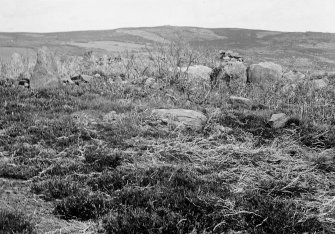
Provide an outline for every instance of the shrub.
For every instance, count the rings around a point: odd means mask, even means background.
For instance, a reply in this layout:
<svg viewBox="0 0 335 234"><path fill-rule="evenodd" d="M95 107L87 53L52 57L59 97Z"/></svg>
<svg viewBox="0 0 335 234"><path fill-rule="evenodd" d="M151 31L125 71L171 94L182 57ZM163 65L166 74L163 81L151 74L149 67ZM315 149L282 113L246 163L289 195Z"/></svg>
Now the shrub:
<svg viewBox="0 0 335 234"><path fill-rule="evenodd" d="M5 234L31 234L35 233L34 228L34 226L28 218L20 212L7 210L0 209L0 233Z"/></svg>
<svg viewBox="0 0 335 234"><path fill-rule="evenodd" d="M85 163L90 165L91 166L93 170L100 172L104 170L105 169L113 169L120 165L121 165L122 157L122 156L120 152L109 153L108 150L94 147L91 147L86 150L84 154L85 158Z"/></svg>
<svg viewBox="0 0 335 234"><path fill-rule="evenodd" d="M178 223L182 218L180 215L169 210L163 208L156 211L158 212L147 212L145 208L137 208L133 209L127 208L118 212L111 212L108 216L104 217L103 222L103 226L108 234L120 234L141 233L145 234L156 233L179 233Z"/></svg>
<svg viewBox="0 0 335 234"><path fill-rule="evenodd" d="M73 195L77 194L80 190L80 184L76 182L59 177L54 177L54 178L44 181L36 183L34 183L31 187L32 191L37 194L39 194L43 193L46 197L48 199L60 199Z"/></svg>
<svg viewBox="0 0 335 234"><path fill-rule="evenodd" d="M304 145L308 147L315 148L322 148L329 149L334 147L335 145L335 127L331 126L332 127L323 128L315 126L310 124L307 124L302 127L298 133L298 140Z"/></svg>
<svg viewBox="0 0 335 234"><path fill-rule="evenodd" d="M54 213L64 219L75 219L84 220L95 219L102 215L107 213L111 209L112 205L112 201L102 194L100 193L89 193L86 191L82 191L77 194L68 197L61 201L57 202L54 209Z"/></svg>
<svg viewBox="0 0 335 234"><path fill-rule="evenodd" d="M253 112L249 113L249 112L243 113L245 112L232 111L220 114L222 115L215 121L221 125L230 127L234 129L238 128L246 132L253 134L258 140L258 144L264 144L269 142L275 138L276 134L276 130L271 127L266 117L260 114L253 113Z"/></svg>
<svg viewBox="0 0 335 234"><path fill-rule="evenodd" d="M249 233L292 233L319 232L323 231L322 224L315 218L310 218L304 221L300 221L304 218L303 208L291 201L280 198L274 198L270 196L251 191L246 193L240 197L237 198L236 205L239 208L247 212L241 212L240 217L241 230L245 230Z"/></svg>
<svg viewBox="0 0 335 234"><path fill-rule="evenodd" d="M6 178L19 179L23 180L27 180L33 177L38 175L41 170L41 169L35 166L31 165L18 165L18 166L4 163L6 164L0 165L0 177Z"/></svg>

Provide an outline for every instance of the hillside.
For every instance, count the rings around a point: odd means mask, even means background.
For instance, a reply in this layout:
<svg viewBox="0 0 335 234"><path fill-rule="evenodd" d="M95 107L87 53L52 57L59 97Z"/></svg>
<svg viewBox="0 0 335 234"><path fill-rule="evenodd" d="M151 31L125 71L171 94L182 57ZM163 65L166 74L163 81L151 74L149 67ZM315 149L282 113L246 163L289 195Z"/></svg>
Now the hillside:
<svg viewBox="0 0 335 234"><path fill-rule="evenodd" d="M3 34L2 56L11 58L10 63L1 63L0 97L0 234L15 233L36 234L55 233L118 234L127 233L162 234L166 233L201 234L318 233L335 233L335 73L322 73L314 76L293 71L287 72L280 65L267 62L247 67L235 53L226 53L220 59L217 52L218 48L228 48L240 52L249 64L258 60L273 60L296 69L314 69L332 48L332 35L316 33L288 33L235 29L212 29L159 27L155 28L132 28L107 31L36 34ZM33 62L11 52L18 50L23 55L36 57ZM320 47L321 55L307 47L312 43ZM121 56L96 56L96 53L115 53ZM53 52L70 55L80 54L85 56L59 56ZM188 43L168 44L179 39ZM121 53L123 48L134 51L130 53ZM93 46L94 52L83 52ZM155 46L155 43L168 46Z"/></svg>
<svg viewBox="0 0 335 234"><path fill-rule="evenodd" d="M0 33L0 57L4 59L8 58L14 52L18 52L24 55L33 55L36 48L43 45L47 45L62 54L81 55L86 50L92 49L98 53L102 54L107 53L117 53L124 50L137 51L143 51L157 44L164 44L179 41L188 42L193 48L212 51L222 49L231 49L236 51L245 56L247 62L256 61L275 61L289 68L294 68L300 70L322 70L331 71L335 69L335 34L328 33L308 32L304 33L288 32L280 32L259 30L224 28L207 28L185 27L161 26L159 27L125 28L110 30L45 33Z"/></svg>

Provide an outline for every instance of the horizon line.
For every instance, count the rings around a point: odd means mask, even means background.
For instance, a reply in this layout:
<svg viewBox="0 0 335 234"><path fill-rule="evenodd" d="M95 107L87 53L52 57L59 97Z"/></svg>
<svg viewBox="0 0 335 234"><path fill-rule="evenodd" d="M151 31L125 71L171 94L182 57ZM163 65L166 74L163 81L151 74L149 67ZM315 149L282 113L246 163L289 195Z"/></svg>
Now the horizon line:
<svg viewBox="0 0 335 234"><path fill-rule="evenodd" d="M8 31L0 31L0 33L13 34L27 33L28 34L45 34L62 33L83 32L107 31L110 31L122 29L126 29L147 28L152 28L167 27L184 28L182 27L189 28L210 29L226 29L247 30L252 30L257 31L255 30L262 31L278 32L285 33L309 33L307 32L316 33L335 34L335 32L314 31L290 31L272 30L268 29L252 28L229 27L208 27L190 26L186 26L166 25L160 25L156 26L144 26L124 27L108 29L94 29L80 30L60 31L49 31L45 32L29 31L12 31L14 32Z"/></svg>

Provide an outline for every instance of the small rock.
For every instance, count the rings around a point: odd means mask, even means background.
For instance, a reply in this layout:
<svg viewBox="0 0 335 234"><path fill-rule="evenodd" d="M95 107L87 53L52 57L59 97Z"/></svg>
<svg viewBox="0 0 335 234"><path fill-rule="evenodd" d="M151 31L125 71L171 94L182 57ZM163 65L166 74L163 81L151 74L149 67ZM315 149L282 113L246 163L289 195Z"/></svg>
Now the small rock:
<svg viewBox="0 0 335 234"><path fill-rule="evenodd" d="M155 83L156 84L155 78L149 77L151 78L146 79L145 83L145 87L151 88L154 87Z"/></svg>
<svg viewBox="0 0 335 234"><path fill-rule="evenodd" d="M270 119L269 121L271 124L273 128L278 129L284 127L285 127L285 126L290 119L291 118L284 113L279 113L277 114L273 114Z"/></svg>
<svg viewBox="0 0 335 234"><path fill-rule="evenodd" d="M251 100L247 98L240 97L234 96L230 96L229 99L230 104L234 107L232 108L241 108L252 109L252 108L254 104L255 103Z"/></svg>
<svg viewBox="0 0 335 234"><path fill-rule="evenodd" d="M112 111L108 113L103 116L103 121L106 122L112 122L116 120L117 119L117 115L116 111Z"/></svg>
<svg viewBox="0 0 335 234"><path fill-rule="evenodd" d="M217 125L213 128L218 132L223 133L228 133L228 134L234 131L233 130L233 129L229 127L225 127L221 125Z"/></svg>
<svg viewBox="0 0 335 234"><path fill-rule="evenodd" d="M85 75L76 75L74 76L73 76L70 78L72 82L73 82L77 85L79 85L85 83L90 83L93 79L94 77L93 76Z"/></svg>
<svg viewBox="0 0 335 234"><path fill-rule="evenodd" d="M102 116L100 112L91 110L85 110L83 111L78 111L71 114L71 116L73 120L78 126L83 127L91 127L98 124L101 120Z"/></svg>
<svg viewBox="0 0 335 234"><path fill-rule="evenodd" d="M327 87L329 83L329 80L326 78L322 78L324 79L319 79L311 81L312 84L315 89L322 89Z"/></svg>
<svg viewBox="0 0 335 234"><path fill-rule="evenodd" d="M65 77L67 78L62 78L61 80L64 85L76 84L75 83L75 82L70 79L72 78L69 78Z"/></svg>
<svg viewBox="0 0 335 234"><path fill-rule="evenodd" d="M90 83L92 81L94 77L89 75L81 75L82 79L88 83Z"/></svg>
<svg viewBox="0 0 335 234"><path fill-rule="evenodd" d="M305 79L306 75L300 72L296 71L290 71L286 73L283 76L283 78L293 82L300 81L304 79Z"/></svg>
<svg viewBox="0 0 335 234"><path fill-rule="evenodd" d="M281 90L283 93L287 93L291 91L292 92L294 92L297 88L298 87L297 84L292 84L291 83L284 85L281 89Z"/></svg>
<svg viewBox="0 0 335 234"><path fill-rule="evenodd" d="M202 113L197 111L184 109L153 109L152 114L157 116L158 117L163 121L174 124L178 126L181 126L189 128L196 130L201 130L206 122L207 121L207 117Z"/></svg>

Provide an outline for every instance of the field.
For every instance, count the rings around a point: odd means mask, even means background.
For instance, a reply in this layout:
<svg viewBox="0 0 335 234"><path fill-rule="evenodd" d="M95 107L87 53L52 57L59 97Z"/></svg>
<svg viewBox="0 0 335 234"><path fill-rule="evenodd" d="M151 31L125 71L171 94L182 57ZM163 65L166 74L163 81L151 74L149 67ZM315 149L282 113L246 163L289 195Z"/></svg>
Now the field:
<svg viewBox="0 0 335 234"><path fill-rule="evenodd" d="M58 62L59 71L63 76L76 73L101 76L89 83L44 90L34 90L4 84L0 86L0 128L0 233L187 233L191 234L224 233L335 233L335 228L335 82L334 77L329 77L330 83L325 89L317 89L306 82L300 83L295 91L281 89L286 83L278 82L263 86L243 83L238 80L215 87L199 86L194 90L188 85L184 77L171 73L171 67L201 64L214 67L217 62L217 53L195 48L193 42L182 44L166 44L149 48L143 53L119 53L123 60L110 63L88 52L82 57L62 57ZM151 114L156 108L180 108L198 111L206 115L207 121L201 129L184 128ZM269 124L270 115L283 112L292 117L293 122L277 130ZM231 95L249 98L259 104L259 108L236 108L228 101ZM259 33L256 38L273 37L279 34L269 33ZM147 85L148 78L154 78L155 85ZM136 30L136 35L152 36ZM58 34L58 40L62 40L62 34ZM271 56L275 59L275 51Z"/></svg>

